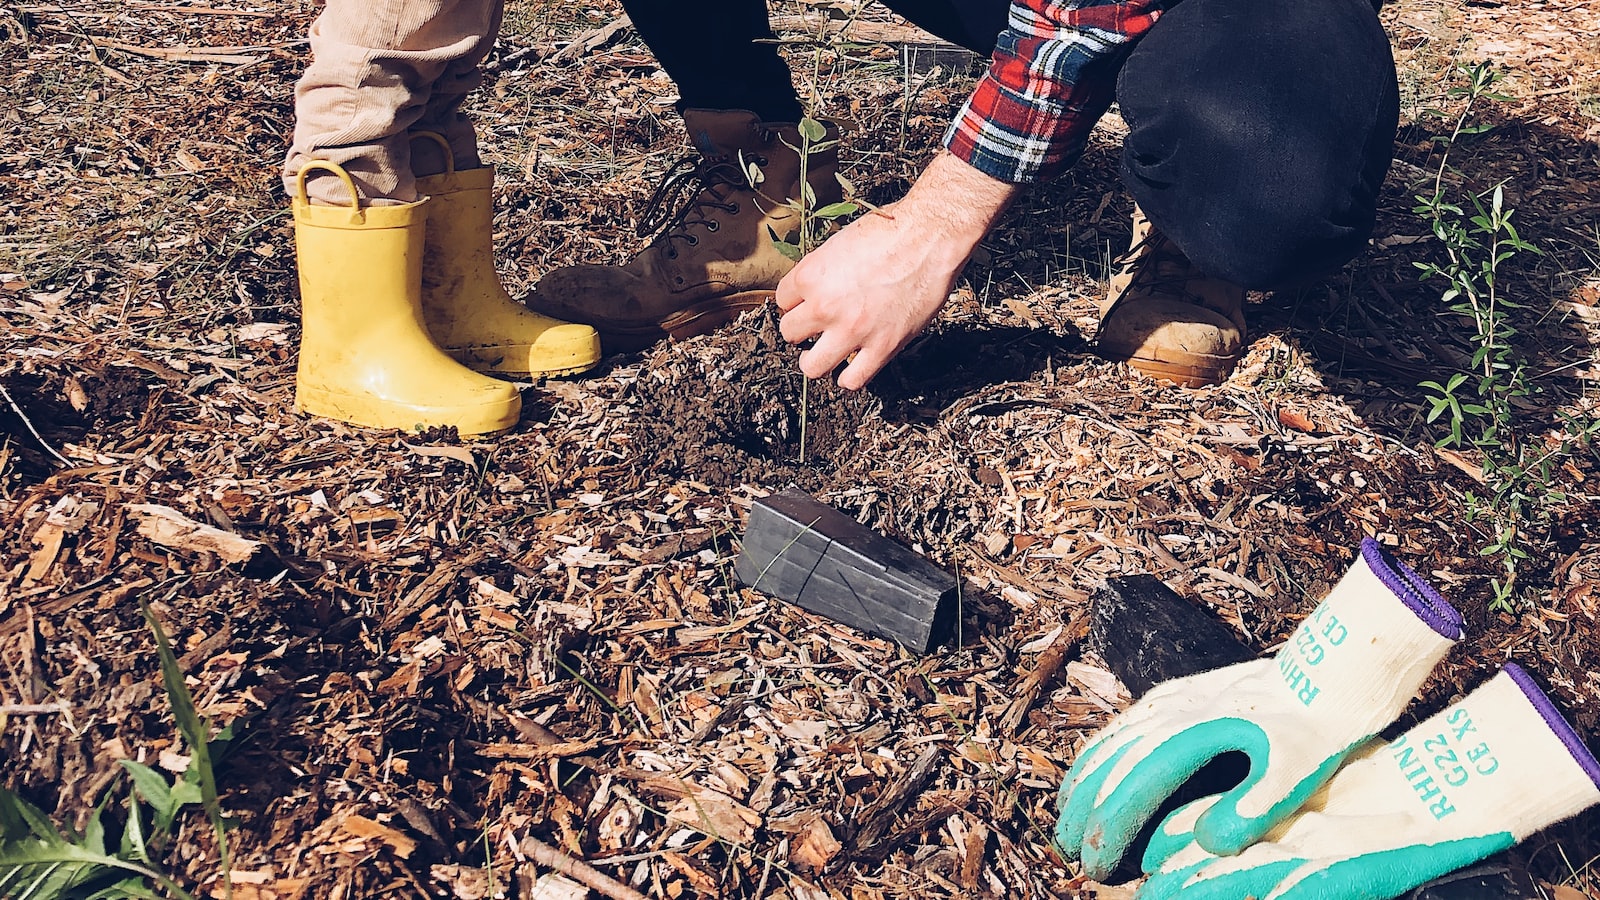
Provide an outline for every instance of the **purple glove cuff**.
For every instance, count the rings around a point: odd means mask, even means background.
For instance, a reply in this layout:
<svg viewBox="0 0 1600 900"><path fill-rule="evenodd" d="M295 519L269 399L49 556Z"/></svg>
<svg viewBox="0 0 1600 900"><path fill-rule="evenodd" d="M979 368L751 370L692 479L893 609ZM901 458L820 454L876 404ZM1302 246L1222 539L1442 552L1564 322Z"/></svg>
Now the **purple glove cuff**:
<svg viewBox="0 0 1600 900"><path fill-rule="evenodd" d="M1360 546L1361 554L1368 566L1391 591L1422 621L1442 637L1454 641L1464 638L1464 620L1460 613L1408 566L1391 555L1377 540L1365 537Z"/></svg>
<svg viewBox="0 0 1600 900"><path fill-rule="evenodd" d="M1507 663L1503 669L1521 689L1527 698L1556 736L1568 750L1587 776L1600 788L1600 764L1575 730L1528 673L1516 663Z"/></svg>

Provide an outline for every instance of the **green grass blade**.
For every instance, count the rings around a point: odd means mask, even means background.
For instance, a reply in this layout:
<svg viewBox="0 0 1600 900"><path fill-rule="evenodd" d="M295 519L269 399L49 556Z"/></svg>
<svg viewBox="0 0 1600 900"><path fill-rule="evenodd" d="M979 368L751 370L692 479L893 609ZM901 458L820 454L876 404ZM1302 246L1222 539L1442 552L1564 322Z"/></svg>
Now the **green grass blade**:
<svg viewBox="0 0 1600 900"><path fill-rule="evenodd" d="M192 769L198 776L203 808L212 824L221 857L226 897L231 897L231 856L226 833L226 826L218 798L209 752L209 730L197 712L180 667L166 635L147 600L141 596L139 600L140 609L156 640L163 682L178 726L188 743L192 758Z"/></svg>

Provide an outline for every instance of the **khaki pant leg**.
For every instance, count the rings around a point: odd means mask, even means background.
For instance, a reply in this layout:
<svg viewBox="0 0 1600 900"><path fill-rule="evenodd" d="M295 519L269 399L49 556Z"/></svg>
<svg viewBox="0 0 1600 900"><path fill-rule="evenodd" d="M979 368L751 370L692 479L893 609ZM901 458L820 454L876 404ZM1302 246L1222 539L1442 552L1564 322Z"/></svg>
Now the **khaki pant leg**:
<svg viewBox="0 0 1600 900"><path fill-rule="evenodd" d="M500 0L329 0L310 31L312 61L295 87L295 136L284 165L285 189L293 192L294 177L308 158L326 159L344 166L354 179L363 200L410 202L417 199L407 133L425 114L436 87L457 62L469 60L471 73L493 45L500 16ZM319 172L308 179L308 194L319 203L349 203L348 196L336 179ZM447 89L456 90L466 79L459 75L448 80Z"/></svg>
<svg viewBox="0 0 1600 900"><path fill-rule="evenodd" d="M491 50L503 16L504 0L488 0L489 37L467 55L450 61L435 84L422 116L411 128L412 132L429 131L441 134L449 144L456 168L464 170L481 167L475 131L469 118L460 111L467 96L483 82L480 66ZM430 141L413 141L413 171L419 176L436 174L445 170L446 166L437 151L437 144Z"/></svg>

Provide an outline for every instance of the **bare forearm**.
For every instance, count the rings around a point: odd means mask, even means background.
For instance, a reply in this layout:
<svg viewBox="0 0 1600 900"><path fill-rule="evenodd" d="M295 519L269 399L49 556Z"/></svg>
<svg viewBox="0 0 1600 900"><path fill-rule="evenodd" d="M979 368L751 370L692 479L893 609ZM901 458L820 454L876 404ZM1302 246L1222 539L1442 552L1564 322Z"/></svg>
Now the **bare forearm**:
<svg viewBox="0 0 1600 900"><path fill-rule="evenodd" d="M952 267L959 267L994 225L1004 211L1020 192L1020 187L991 177L945 151L941 151L927 167L895 209L895 216L912 216L928 230L928 238L947 251Z"/></svg>

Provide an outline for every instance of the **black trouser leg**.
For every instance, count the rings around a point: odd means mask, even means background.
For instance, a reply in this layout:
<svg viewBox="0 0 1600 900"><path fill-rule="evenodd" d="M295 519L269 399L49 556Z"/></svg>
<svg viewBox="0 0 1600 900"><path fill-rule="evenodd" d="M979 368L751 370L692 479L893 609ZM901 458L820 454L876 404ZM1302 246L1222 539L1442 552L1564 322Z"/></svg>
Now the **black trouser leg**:
<svg viewBox="0 0 1600 900"><path fill-rule="evenodd" d="M623 0L622 4L642 38L680 90L680 109L747 109L769 122L797 122L802 113L787 65L779 55L770 29L766 0Z"/></svg>
<svg viewBox="0 0 1600 900"><path fill-rule="evenodd" d="M751 110L768 122L795 122L802 114L789 70L772 39L765 0L621 0L635 27L680 91L680 108ZM1005 22L1010 0L887 0L886 5L926 30L987 56Z"/></svg>
<svg viewBox="0 0 1600 900"><path fill-rule="evenodd" d="M883 4L923 29L945 40L987 57L992 53L998 36L1007 23L1010 0L882 0Z"/></svg>
<svg viewBox="0 0 1600 900"><path fill-rule="evenodd" d="M1388 40L1368 0L1186 0L1165 14L1130 54L1119 79L1118 99L1131 131L1122 150L1123 177L1142 210L1205 272L1258 290L1291 285L1335 269L1361 251L1372 231L1378 192L1391 160L1398 115L1396 76Z"/></svg>

